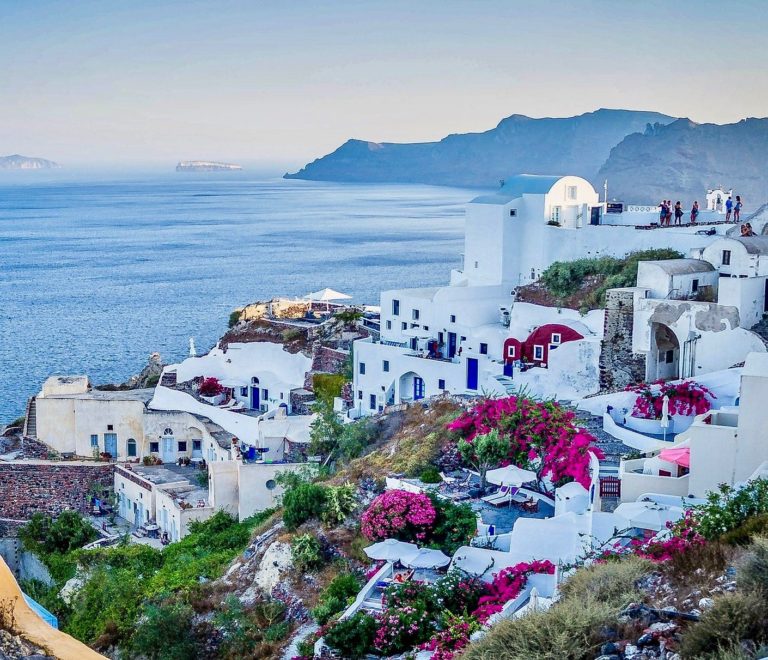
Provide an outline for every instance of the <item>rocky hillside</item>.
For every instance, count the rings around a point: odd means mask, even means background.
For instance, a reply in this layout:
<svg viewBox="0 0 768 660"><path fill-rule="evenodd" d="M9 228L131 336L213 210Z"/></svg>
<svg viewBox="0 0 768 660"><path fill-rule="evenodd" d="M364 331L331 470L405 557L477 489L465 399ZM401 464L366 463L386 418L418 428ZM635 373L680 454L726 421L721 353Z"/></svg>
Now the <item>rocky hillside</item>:
<svg viewBox="0 0 768 660"><path fill-rule="evenodd" d="M609 179L609 196L631 203L653 203L665 198L681 199L686 206L695 199L702 203L706 189L721 185L744 197L746 210L755 209L768 199L768 118L759 119L751 118L732 124L697 124L687 119L680 119L669 124L653 124L642 133L630 134L611 150L609 158L600 170L597 180Z"/></svg>
<svg viewBox="0 0 768 660"><path fill-rule="evenodd" d="M438 142L406 144L376 143L360 140L349 140L334 152L312 162L296 173L286 174L286 178L338 181L423 183L427 184L490 187L498 185L499 180L518 173L548 174L567 173L592 178L606 160L612 147L628 135L645 129L648 123L668 123L673 118L653 112L601 109L575 117L537 119L517 114L504 119L493 129L480 133L450 135Z"/></svg>
<svg viewBox="0 0 768 660"><path fill-rule="evenodd" d="M17 154L6 156L0 156L0 169L51 169L60 168L60 165L52 161L40 158L33 158L24 156Z"/></svg>

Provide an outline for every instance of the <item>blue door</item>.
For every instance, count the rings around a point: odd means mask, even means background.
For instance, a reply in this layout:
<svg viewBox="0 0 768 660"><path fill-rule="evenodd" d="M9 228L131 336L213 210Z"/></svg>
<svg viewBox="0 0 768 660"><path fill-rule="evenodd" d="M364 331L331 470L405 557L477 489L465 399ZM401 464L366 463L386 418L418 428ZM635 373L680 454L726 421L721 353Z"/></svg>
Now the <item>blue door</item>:
<svg viewBox="0 0 768 660"><path fill-rule="evenodd" d="M478 390L478 360L474 358L467 358L467 390Z"/></svg>
<svg viewBox="0 0 768 660"><path fill-rule="evenodd" d="M259 409L260 405L260 390L258 385L253 385L251 388L251 408L257 410Z"/></svg>
<svg viewBox="0 0 768 660"><path fill-rule="evenodd" d="M424 399L424 382L421 377L415 376L413 380L413 399L415 400Z"/></svg>
<svg viewBox="0 0 768 660"><path fill-rule="evenodd" d="M117 459L118 455L117 444L117 434L113 433L104 433L105 452L110 454L113 459Z"/></svg>
<svg viewBox="0 0 768 660"><path fill-rule="evenodd" d="M503 370L504 376L506 376L512 378L513 376L514 371L514 367L512 363L505 363L504 366L504 372Z"/></svg>
<svg viewBox="0 0 768 660"><path fill-rule="evenodd" d="M450 332L448 334L448 351L447 358L453 358L456 353L457 341L457 337L456 333Z"/></svg>

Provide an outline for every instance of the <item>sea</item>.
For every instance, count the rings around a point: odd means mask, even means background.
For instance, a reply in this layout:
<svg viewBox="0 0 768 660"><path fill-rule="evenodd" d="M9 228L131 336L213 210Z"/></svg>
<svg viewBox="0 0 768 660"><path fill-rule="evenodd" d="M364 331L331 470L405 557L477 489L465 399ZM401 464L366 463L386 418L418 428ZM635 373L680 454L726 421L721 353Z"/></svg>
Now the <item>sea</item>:
<svg viewBox="0 0 768 660"><path fill-rule="evenodd" d="M200 352L207 351L226 330L229 313L237 306L278 296L301 296L328 286L350 295L356 303L378 304L380 290L447 284L450 269L459 266L463 247L464 205L477 191L417 185L372 185L298 181L236 173L176 173L73 177L62 170L54 173L27 171L0 176L0 426L23 414L26 401L50 374L87 374L95 384L121 382L142 369L151 353L158 351L166 364L185 358L192 336Z"/></svg>

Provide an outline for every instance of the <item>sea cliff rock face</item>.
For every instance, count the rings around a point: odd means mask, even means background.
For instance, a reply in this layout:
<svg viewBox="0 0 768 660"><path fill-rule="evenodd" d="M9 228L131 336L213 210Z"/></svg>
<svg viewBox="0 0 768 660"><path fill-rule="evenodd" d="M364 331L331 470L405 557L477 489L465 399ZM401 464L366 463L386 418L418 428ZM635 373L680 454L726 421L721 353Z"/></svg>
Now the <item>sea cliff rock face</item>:
<svg viewBox="0 0 768 660"><path fill-rule="evenodd" d="M60 168L60 165L52 161L40 158L33 158L24 156L17 154L7 156L0 156L0 169L28 170L51 169Z"/></svg>
<svg viewBox="0 0 768 660"><path fill-rule="evenodd" d="M575 117L534 119L523 115L513 115L501 121L494 129L481 133L451 135L438 142L409 144L377 143L351 139L331 154L314 161L296 173L286 174L286 178L339 181L419 183L445 185L496 187L500 180L517 173L546 174L573 174L592 179L608 157L611 149L629 134L644 130L649 123L669 123L673 118L654 112L603 109Z"/></svg>
<svg viewBox="0 0 768 660"><path fill-rule="evenodd" d="M209 161L180 161L176 167L176 171L202 171L206 172L219 171L237 171L242 170L242 165Z"/></svg>
<svg viewBox="0 0 768 660"><path fill-rule="evenodd" d="M706 190L722 185L743 197L746 211L754 210L768 199L768 118L759 119L749 118L733 124L698 124L684 118L666 125L654 124L641 133L629 135L612 149L609 157L597 176L598 180L608 179L609 196L630 203L647 203L669 198L682 201L686 209L694 199L702 205Z"/></svg>

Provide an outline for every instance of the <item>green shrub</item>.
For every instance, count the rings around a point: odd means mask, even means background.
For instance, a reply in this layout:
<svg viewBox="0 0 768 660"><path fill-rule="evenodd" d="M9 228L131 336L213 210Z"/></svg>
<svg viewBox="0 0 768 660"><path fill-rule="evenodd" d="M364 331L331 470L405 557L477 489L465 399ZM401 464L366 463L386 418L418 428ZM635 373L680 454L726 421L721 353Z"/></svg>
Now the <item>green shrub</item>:
<svg viewBox="0 0 768 660"><path fill-rule="evenodd" d="M376 441L378 433L378 425L372 420L365 418L360 420L344 425L342 430L338 439L338 453L341 458L348 461L358 457L362 455L367 447Z"/></svg>
<svg viewBox="0 0 768 660"><path fill-rule="evenodd" d="M272 625L265 629L263 635L264 641L272 643L280 642L286 638L290 629L288 621L283 621Z"/></svg>
<svg viewBox="0 0 768 660"><path fill-rule="evenodd" d="M193 610L187 605L172 603L174 604L150 605L146 608L145 616L136 629L130 643L130 648L134 657L145 657L151 660L187 660L198 655L192 632L192 626Z"/></svg>
<svg viewBox="0 0 768 660"><path fill-rule="evenodd" d="M591 597L598 601L606 603L618 608L624 606L629 601L637 597L637 584L639 580L653 570L653 565L650 561L634 557L627 557L620 561L595 564L578 569L561 585L561 592L564 598L577 601Z"/></svg>
<svg viewBox="0 0 768 660"><path fill-rule="evenodd" d="M768 600L768 537L756 537L753 543L749 548L748 554L742 558L737 573L737 582L739 587L745 590L753 591L758 593Z"/></svg>
<svg viewBox="0 0 768 660"><path fill-rule="evenodd" d="M357 576L351 573L342 573L333 578L320 597L318 605L312 610L312 614L318 624L324 625L334 616L344 610L357 595L362 587L362 583Z"/></svg>
<svg viewBox="0 0 768 660"><path fill-rule="evenodd" d="M334 397L340 397L342 388L347 381L346 376L342 374L317 373L313 375L313 390L318 401L332 405Z"/></svg>
<svg viewBox="0 0 768 660"><path fill-rule="evenodd" d="M325 642L332 648L341 654L343 658L354 660L365 657L372 645L377 628L377 622L372 616L363 612L359 612L351 617L334 625L325 635Z"/></svg>
<svg viewBox="0 0 768 660"><path fill-rule="evenodd" d="M287 530L294 530L308 520L321 517L325 509L327 493L327 489L320 485L305 482L298 484L294 487L289 489L283 496L283 520Z"/></svg>
<svg viewBox="0 0 768 660"><path fill-rule="evenodd" d="M230 313L228 321L228 327L231 329L238 323L240 319L242 314L242 310L235 310Z"/></svg>
<svg viewBox="0 0 768 660"><path fill-rule="evenodd" d="M346 483L339 486L330 487L326 489L326 496L325 507L321 515L323 521L328 527L336 526L344 522L349 514L357 508L356 489L354 485L350 483Z"/></svg>
<svg viewBox="0 0 768 660"><path fill-rule="evenodd" d="M725 534L721 537L721 541L728 545L742 546L749 545L755 536L761 536L768 535L768 514L761 514L750 517L741 525Z"/></svg>
<svg viewBox="0 0 768 660"><path fill-rule="evenodd" d="M436 484L442 481L438 470L434 467L431 466L424 469L419 476L419 478L423 483L428 484Z"/></svg>
<svg viewBox="0 0 768 660"><path fill-rule="evenodd" d="M694 508L695 513L698 524L698 530L706 539L713 540L738 528L754 516L768 514L768 480L757 479L738 489L723 483L718 490L707 494L707 503Z"/></svg>
<svg viewBox="0 0 768 660"><path fill-rule="evenodd" d="M468 503L457 504L449 500L439 498L434 494L429 495L436 512L436 517L431 531L429 535L429 544L439 547L446 554L451 555L460 547L468 544L477 531L477 516Z"/></svg>
<svg viewBox="0 0 768 660"><path fill-rule="evenodd" d="M291 556L294 563L300 570L310 570L318 567L323 561L321 545L317 538L308 533L294 537L291 542Z"/></svg>
<svg viewBox="0 0 768 660"><path fill-rule="evenodd" d="M64 510L55 520L40 513L33 514L28 523L19 530L18 534L25 548L43 557L47 554L57 553L62 554L83 546L97 538L98 534L89 522L79 512L72 510Z"/></svg>
<svg viewBox="0 0 768 660"><path fill-rule="evenodd" d="M703 614L700 621L688 627L683 637L681 650L684 658L696 658L719 657L721 650L736 646L743 640L749 640L758 644L765 643L768 638L768 612L762 599L759 595L749 592L736 592L716 598L712 607Z"/></svg>

